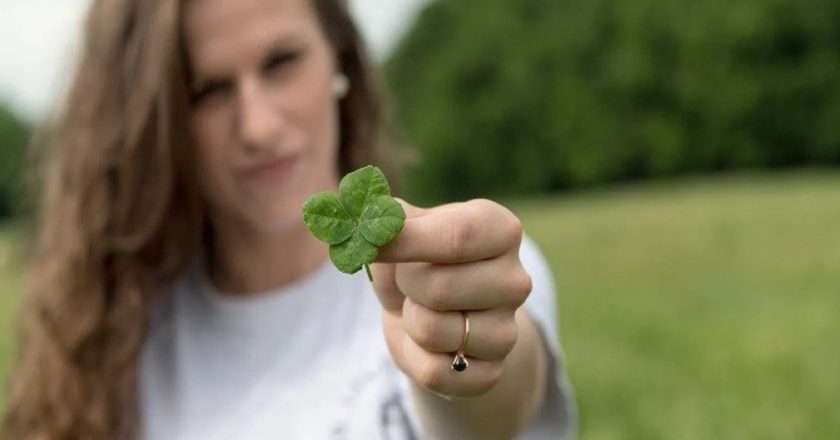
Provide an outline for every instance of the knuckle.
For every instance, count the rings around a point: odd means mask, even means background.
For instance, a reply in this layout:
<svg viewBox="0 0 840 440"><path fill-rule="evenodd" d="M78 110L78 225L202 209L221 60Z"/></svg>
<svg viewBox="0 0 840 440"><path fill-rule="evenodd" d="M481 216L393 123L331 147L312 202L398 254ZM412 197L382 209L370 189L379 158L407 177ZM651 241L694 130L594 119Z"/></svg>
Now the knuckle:
<svg viewBox="0 0 840 440"><path fill-rule="evenodd" d="M416 344L424 348L429 349L434 348L435 342L439 340L438 326L434 319L432 319L424 314L417 314L413 324L412 335Z"/></svg>
<svg viewBox="0 0 840 440"><path fill-rule="evenodd" d="M471 222L466 221L462 218L456 218L448 225L447 238L447 247L446 251L450 257L455 258L462 256L465 252L473 234Z"/></svg>
<svg viewBox="0 0 840 440"><path fill-rule="evenodd" d="M512 211L500 204L491 200L485 199L476 199L472 201L475 209L474 214L480 218L485 218L490 217L499 219L500 232L505 239L512 244L517 243L521 240L523 229L521 221Z"/></svg>
<svg viewBox="0 0 840 440"><path fill-rule="evenodd" d="M447 274L441 271L431 271L428 275L427 305L431 308L437 310L444 310L449 296L452 288L452 280Z"/></svg>
<svg viewBox="0 0 840 440"><path fill-rule="evenodd" d="M509 239L514 240L517 242L521 240L522 235L523 231L523 226L520 219L512 213L508 211L509 215L509 219L506 223L506 233Z"/></svg>
<svg viewBox="0 0 840 440"><path fill-rule="evenodd" d="M523 269L516 271L516 273L510 277L510 284L509 289L516 305L521 305L526 301L533 288L533 281L530 275Z"/></svg>

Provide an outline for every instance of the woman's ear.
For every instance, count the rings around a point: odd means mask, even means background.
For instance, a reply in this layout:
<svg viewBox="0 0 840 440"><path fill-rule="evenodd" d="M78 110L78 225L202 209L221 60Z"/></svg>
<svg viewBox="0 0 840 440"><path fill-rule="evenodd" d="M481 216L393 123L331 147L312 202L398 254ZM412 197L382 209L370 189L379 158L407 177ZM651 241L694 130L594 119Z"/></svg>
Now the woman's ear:
<svg viewBox="0 0 840 440"><path fill-rule="evenodd" d="M340 100L347 96L350 88L350 82L348 77L343 73L339 72L334 75L332 83L332 87L334 95L336 99Z"/></svg>

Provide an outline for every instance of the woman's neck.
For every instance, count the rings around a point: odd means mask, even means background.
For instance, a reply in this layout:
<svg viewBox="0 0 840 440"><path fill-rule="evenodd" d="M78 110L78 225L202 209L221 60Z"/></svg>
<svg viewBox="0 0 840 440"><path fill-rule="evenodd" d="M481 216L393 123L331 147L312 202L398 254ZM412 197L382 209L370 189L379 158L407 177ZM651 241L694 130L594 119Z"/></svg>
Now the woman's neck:
<svg viewBox="0 0 840 440"><path fill-rule="evenodd" d="M207 257L207 269L209 279L217 290L226 294L248 295L262 293L294 282L316 271L328 259L328 249L326 245L318 241L307 232L304 225L300 222L286 230L271 234L261 234L219 229L214 226L213 240L209 247Z"/></svg>

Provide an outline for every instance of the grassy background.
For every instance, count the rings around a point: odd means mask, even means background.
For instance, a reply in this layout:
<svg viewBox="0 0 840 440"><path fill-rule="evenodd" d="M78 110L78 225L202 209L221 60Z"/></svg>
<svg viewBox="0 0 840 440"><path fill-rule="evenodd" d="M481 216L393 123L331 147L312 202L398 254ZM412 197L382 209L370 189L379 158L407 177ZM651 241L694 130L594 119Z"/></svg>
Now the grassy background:
<svg viewBox="0 0 840 440"><path fill-rule="evenodd" d="M780 175L759 175L672 182L507 203L522 217L527 232L541 245L555 271L561 303L561 328L572 381L578 394L582 439L840 438L840 330L840 174L808 172ZM0 258L0 374L6 371L9 362L11 318L21 284L17 257ZM19 240L13 229L0 225L0 252L8 254Z"/></svg>
<svg viewBox="0 0 840 440"><path fill-rule="evenodd" d="M513 203L527 230L542 247L555 271L561 303L561 327L571 378L577 390L581 416L581 439L840 438L840 330L840 175L806 173L781 176L758 176L675 183Z"/></svg>
<svg viewBox="0 0 840 440"><path fill-rule="evenodd" d="M20 225L8 223L0 223L0 415L5 404L6 388L6 376L11 360L14 339L13 335L14 313L17 308L22 281L21 273L22 267L19 256L22 254L21 249Z"/></svg>

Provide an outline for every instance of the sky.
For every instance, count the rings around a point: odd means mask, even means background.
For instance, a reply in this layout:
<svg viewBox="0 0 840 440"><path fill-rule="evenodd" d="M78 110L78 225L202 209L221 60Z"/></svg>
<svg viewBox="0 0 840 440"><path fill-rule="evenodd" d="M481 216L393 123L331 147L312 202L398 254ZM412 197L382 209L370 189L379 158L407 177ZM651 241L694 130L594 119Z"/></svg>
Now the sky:
<svg viewBox="0 0 840 440"><path fill-rule="evenodd" d="M0 90L0 101L8 105L21 116L31 121L40 118L52 106L66 85L78 46L81 23L91 0L0 0ZM382 59L409 27L419 10L427 0L350 0L351 9L376 57Z"/></svg>

